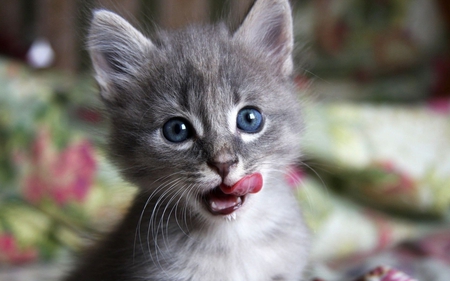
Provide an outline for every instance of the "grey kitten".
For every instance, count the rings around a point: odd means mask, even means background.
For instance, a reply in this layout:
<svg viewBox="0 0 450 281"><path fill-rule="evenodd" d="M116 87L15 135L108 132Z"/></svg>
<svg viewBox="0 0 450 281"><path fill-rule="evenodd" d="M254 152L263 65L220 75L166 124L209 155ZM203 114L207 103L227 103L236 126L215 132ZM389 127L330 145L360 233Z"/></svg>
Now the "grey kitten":
<svg viewBox="0 0 450 281"><path fill-rule="evenodd" d="M154 40L150 40L117 15L103 10L95 12L88 39L89 50L101 91L101 97L105 104L111 121L110 144L111 157L117 163L125 178L138 186L140 191L127 215L114 231L86 256L66 280L195 280L263 281L268 280L300 280L308 255L308 232L303 222L298 204L285 179L286 169L300 158L300 138L302 130L300 111L291 78L293 70L292 56L293 40L291 10L288 0L257 0L236 32L232 32L223 25L189 27L179 31L159 32Z"/></svg>

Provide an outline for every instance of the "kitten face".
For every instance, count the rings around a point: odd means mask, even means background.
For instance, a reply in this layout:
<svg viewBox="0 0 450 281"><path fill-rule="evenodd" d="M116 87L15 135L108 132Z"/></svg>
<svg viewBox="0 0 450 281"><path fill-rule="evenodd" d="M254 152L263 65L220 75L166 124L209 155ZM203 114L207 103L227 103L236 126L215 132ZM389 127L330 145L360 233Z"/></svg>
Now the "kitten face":
<svg viewBox="0 0 450 281"><path fill-rule="evenodd" d="M280 171L299 157L299 136L301 129L299 110L289 77L292 66L290 54L292 48L290 14L267 6L279 22L271 30L264 21L250 14L235 34L231 34L224 26L206 27L193 27L170 34L161 33L154 42L149 40L116 15L102 11L97 13L91 32L91 54L102 91L102 97L106 104L112 123L110 141L111 155L118 164L126 178L137 184L153 196L159 196L168 203L189 206L193 213L212 219L223 216L236 215L247 202L267 188L264 183L271 173Z"/></svg>

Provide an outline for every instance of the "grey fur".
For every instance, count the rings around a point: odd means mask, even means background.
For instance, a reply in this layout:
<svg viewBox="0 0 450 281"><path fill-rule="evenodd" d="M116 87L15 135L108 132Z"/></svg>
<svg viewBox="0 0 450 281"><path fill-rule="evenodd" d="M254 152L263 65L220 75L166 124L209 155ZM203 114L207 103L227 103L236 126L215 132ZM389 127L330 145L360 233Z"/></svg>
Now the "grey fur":
<svg viewBox="0 0 450 281"><path fill-rule="evenodd" d="M300 158L300 137L302 130L300 111L291 80L292 64L291 54L293 45L291 11L287 0L258 0L236 32L232 34L223 24L212 26L193 26L169 33L159 32L153 41L145 37L119 16L103 10L95 12L88 39L89 49L101 91L111 121L110 154L126 179L137 185L140 191L128 213L116 229L83 258L79 265L66 280L108 281L117 280L255 280L300 280L307 260L309 240L296 199L284 179L286 168ZM216 187L222 182L231 185L244 176L258 171L264 176L264 186L259 193L248 195L245 204L231 215L223 216L210 214L200 200L201 196ZM189 121L195 133L193 137L182 143L171 143L164 138L161 127L172 117L182 117ZM238 130L235 123L237 111L246 106L258 107L264 117L264 127L261 132L250 134ZM227 161L235 161L228 176L222 178L210 163Z"/></svg>

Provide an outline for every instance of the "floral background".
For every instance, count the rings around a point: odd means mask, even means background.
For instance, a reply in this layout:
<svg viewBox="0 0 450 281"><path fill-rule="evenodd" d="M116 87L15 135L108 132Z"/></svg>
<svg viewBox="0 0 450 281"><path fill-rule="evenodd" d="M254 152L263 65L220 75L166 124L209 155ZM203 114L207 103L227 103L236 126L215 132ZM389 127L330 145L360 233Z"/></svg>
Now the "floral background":
<svg viewBox="0 0 450 281"><path fill-rule="evenodd" d="M101 114L95 103L88 102L95 99L95 87L90 79L72 78L52 73L36 73L17 62L0 59L0 126L1 145L0 161L1 165L0 184L0 264L24 264L39 260L51 260L60 255L64 249L78 250L86 235L105 230L122 214L133 195L134 189L121 181L115 171L105 159L100 139L104 126Z"/></svg>
<svg viewBox="0 0 450 281"><path fill-rule="evenodd" d="M399 269L411 275L438 274L435 267L441 268L443 277L448 276L450 236L447 221L449 198L447 163L449 157L445 157L450 141L448 112L437 111L428 105L414 107L366 106L344 103L320 104L307 106L305 117L314 130L307 130L304 142L307 160L304 164L292 169L290 180L302 206L315 239L312 258L317 264L310 274L332 280L350 280L369 272L383 276L380 280L393 280L388 273ZM36 270L32 265L58 264L66 262L69 256L109 227L123 214L134 193L134 188L123 182L105 158L103 140L105 123L95 97L95 86L90 78L78 77L74 80L47 72L36 73L19 63L3 59L0 62L0 83L5 86L2 91L0 128L2 145L1 161L2 165L0 205L0 276L10 277L19 269ZM404 158L402 145L407 141L412 148L406 154L415 159L406 162L424 165L420 170L414 165L401 165ZM381 111L387 122L377 123L378 129L373 129L373 121ZM404 130L393 140L393 133L377 134L381 130ZM387 142L398 148L381 157ZM390 123L392 115L403 117L405 124ZM410 131L427 129L427 135L414 134ZM424 145L435 152L424 154ZM413 124L410 130L406 124ZM385 264L389 267L376 267Z"/></svg>
<svg viewBox="0 0 450 281"><path fill-rule="evenodd" d="M297 4L295 28L298 42L312 42L295 55L308 70L299 69L297 80L299 95L303 102L306 127L303 143L305 157L299 167L293 167L289 179L314 237L308 280L320 281L447 281L450 275L450 101L449 96L450 54L444 46L446 28L433 1L411 0L367 1L345 0L335 1L311 0ZM96 86L89 74L66 75L53 70L35 70L19 62L0 56L0 280L56 280L69 265L75 253L110 228L124 213L135 193L134 187L121 180L115 169L105 157L105 132L107 127L97 96ZM370 19L370 14L382 15L377 19Z"/></svg>

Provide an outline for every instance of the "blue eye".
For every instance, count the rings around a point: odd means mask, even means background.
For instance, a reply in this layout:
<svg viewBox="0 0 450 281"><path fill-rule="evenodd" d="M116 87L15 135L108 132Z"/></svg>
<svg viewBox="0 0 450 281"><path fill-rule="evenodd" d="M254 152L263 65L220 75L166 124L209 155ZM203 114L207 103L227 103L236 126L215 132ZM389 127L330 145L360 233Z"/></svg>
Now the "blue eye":
<svg viewBox="0 0 450 281"><path fill-rule="evenodd" d="M237 127L241 130L248 133L256 133L260 131L262 127L263 123L263 119L262 115L259 111L254 108L247 108L249 107L241 109L238 113L237 118Z"/></svg>
<svg viewBox="0 0 450 281"><path fill-rule="evenodd" d="M185 120L181 118L173 118L169 120L163 125L163 134L166 139L171 142L177 143L182 142L186 140L192 136L192 131L190 126L188 122Z"/></svg>

